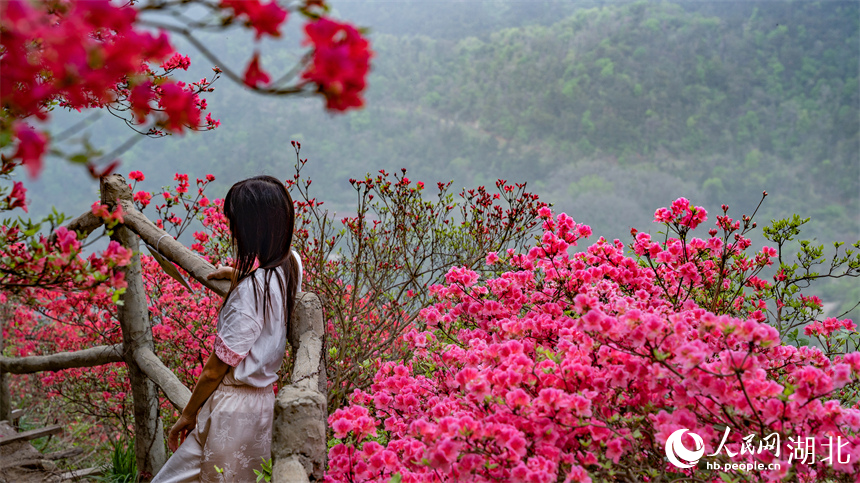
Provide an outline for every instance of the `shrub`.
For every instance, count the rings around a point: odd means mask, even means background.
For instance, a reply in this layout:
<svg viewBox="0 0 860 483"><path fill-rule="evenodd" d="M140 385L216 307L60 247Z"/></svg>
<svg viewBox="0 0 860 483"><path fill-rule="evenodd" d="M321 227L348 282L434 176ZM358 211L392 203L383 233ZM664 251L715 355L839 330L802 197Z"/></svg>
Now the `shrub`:
<svg viewBox="0 0 860 483"><path fill-rule="evenodd" d="M395 476L405 482L470 481L548 482L714 480L768 481L788 478L801 481L850 480L860 465L860 411L835 399L856 388L860 377L860 353L836 354L831 360L818 348L782 345L779 332L760 316L742 318L712 312L698 303L708 291L709 265L683 262L684 246L668 239L657 247L637 233L636 252L653 249L651 261L668 251L661 267L626 255L622 242L602 240L573 255L567 251L591 231L563 213L554 218L544 207L544 233L537 245L524 253L489 254L487 264L505 264L506 273L480 281L478 272L452 267L444 283L430 287L438 302L420 312L428 330L413 330L405 336L415 356L411 361L383 363L368 391L354 391L349 406L336 410L328 420L337 440L330 450L327 482L387 482ZM701 463L683 469L665 461L667 438L683 428L700 437L707 463L761 463L765 470L728 474ZM656 215L659 221L680 226L685 233L707 219L705 211L682 200ZM753 259L763 266L777 254L765 249ZM806 460L810 449L830 461ZM691 436L681 438L686 448L697 448ZM841 330L855 330L849 320ZM709 248L718 253L727 246Z"/></svg>

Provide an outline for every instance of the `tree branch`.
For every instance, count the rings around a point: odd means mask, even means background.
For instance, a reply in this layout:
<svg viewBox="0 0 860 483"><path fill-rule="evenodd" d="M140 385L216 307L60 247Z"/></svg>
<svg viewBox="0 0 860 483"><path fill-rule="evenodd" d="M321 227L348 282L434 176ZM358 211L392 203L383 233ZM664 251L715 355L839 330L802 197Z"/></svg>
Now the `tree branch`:
<svg viewBox="0 0 860 483"><path fill-rule="evenodd" d="M0 372L6 372L16 374L26 374L47 371L56 371L73 368L97 366L115 362L123 362L123 343L109 346L100 346L79 351L59 353L50 355L19 357L0 357Z"/></svg>
<svg viewBox="0 0 860 483"><path fill-rule="evenodd" d="M134 354L134 360L142 372L160 388L167 398L175 408L181 411L187 404L191 396L191 392L178 378L152 351L144 347L139 347Z"/></svg>
<svg viewBox="0 0 860 483"><path fill-rule="evenodd" d="M69 231L73 231L83 235L83 239L87 237L95 230L103 224L103 220L92 213L91 211L87 211L70 221L66 226ZM56 240L56 231L49 236L49 243L54 243Z"/></svg>
<svg viewBox="0 0 860 483"><path fill-rule="evenodd" d="M221 280L208 280L206 277L215 270L214 266L177 241L165 231L159 228L150 220L134 207L131 197L131 193L126 180L120 175L114 174L104 178L104 186L108 193L106 199L111 200L119 200L123 207L124 215L124 224L138 235L147 244L155 249L167 259L179 265L189 274L205 286L223 297L227 294L229 287L229 282Z"/></svg>

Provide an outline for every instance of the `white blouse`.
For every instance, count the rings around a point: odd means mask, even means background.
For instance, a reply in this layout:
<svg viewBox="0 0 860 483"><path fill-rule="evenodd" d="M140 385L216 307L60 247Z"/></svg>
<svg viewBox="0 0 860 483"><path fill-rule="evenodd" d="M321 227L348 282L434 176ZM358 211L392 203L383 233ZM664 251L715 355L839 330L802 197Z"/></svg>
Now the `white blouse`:
<svg viewBox="0 0 860 483"><path fill-rule="evenodd" d="M277 381L277 373L283 361L287 342L287 329L283 311L283 299L274 273L269 283L271 308L268 320L264 324L262 296L262 289L264 281L264 270L256 270L253 275L246 278L236 287L219 314L214 350L218 358L233 367L223 381L228 385L242 384L262 388ZM293 256L298 265L297 292L301 291L302 275L302 263L297 253L293 251ZM260 308L255 308L252 279L257 282ZM279 266L276 270L282 270Z"/></svg>

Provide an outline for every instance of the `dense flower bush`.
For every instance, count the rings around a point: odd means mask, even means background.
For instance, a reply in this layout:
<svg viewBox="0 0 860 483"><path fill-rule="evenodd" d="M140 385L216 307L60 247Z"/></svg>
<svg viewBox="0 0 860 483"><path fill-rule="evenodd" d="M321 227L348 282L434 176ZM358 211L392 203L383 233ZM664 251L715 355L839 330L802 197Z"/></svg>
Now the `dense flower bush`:
<svg viewBox="0 0 860 483"><path fill-rule="evenodd" d="M322 297L328 350L328 407L332 409L343 405L354 388L369 388L380 360L408 358L410 352L402 336L419 322L418 311L433 301L427 287L441 280L451 266L486 268L483 262L488 252L524 247L531 242L539 225L538 210L546 206L536 194L529 192L524 184L497 180L495 187L480 187L452 192L449 183L438 183L434 186L410 179L405 169L396 174L381 170L377 174L349 180L356 195L356 214L338 219L331 215L311 192L311 180L300 177L304 161L299 156L300 145L295 143L297 162L294 178L288 181L296 203L297 223L294 243L302 258L305 272L304 289Z"/></svg>
<svg viewBox="0 0 860 483"><path fill-rule="evenodd" d="M56 227L65 220L62 215L54 213L41 222L24 221L14 222L7 220L0 225L0 288L9 293L27 293L38 288L89 290L99 294L109 293L109 300L116 301L126 286L121 273L114 271L115 267L124 266L129 262L130 254L116 242L111 241L106 249L85 257L81 256L84 246L77 234L63 226ZM96 203L92 208L94 214L103 218L106 226L110 228L123 221L121 209L111 213L104 205ZM40 231L46 222L53 232L50 237ZM21 207L27 207L22 201Z"/></svg>
<svg viewBox="0 0 860 483"><path fill-rule="evenodd" d="M299 191L297 246L306 262L306 290L320 291L341 314L327 311L330 373L373 378L332 407L328 481L663 481L689 477L708 482L721 476L705 462L780 465L757 472L732 474L739 480L846 480L858 471L860 354L849 350L858 333L853 321L829 318L809 324L805 332L822 340L822 349L783 344L778 329L766 323L782 301L817 306L812 297L778 298L773 289L790 278L780 251L766 246L747 258L746 217L739 223L722 214L707 240L694 239L690 230L708 220L706 211L682 199L654 214L665 230L662 239L635 231L629 253L622 242L601 239L581 252L573 250L592 230L564 214L556 215L520 187L500 181L498 197L480 189L463 191L459 202L440 184L438 202L425 199L425 184L385 173L353 182L361 203L358 215L340 220L345 230L321 237L318 224L332 224L297 173L288 183ZM74 350L120 341L112 290L75 290L69 287L31 287L3 301L15 310L3 332L15 356ZM187 386L194 384L211 347L219 299L191 280L191 291L163 272L153 258L141 256L157 352ZM76 413L98 418L105 427L88 426L92 438L132 429L128 379L122 363L37 375L40 389ZM187 174L175 175L176 187L157 193L134 191L137 207L155 206L156 223L177 237L196 218L203 221L191 247L212 263L228 262L228 231L219 200L209 200L203 192L214 176L196 179L196 190ZM414 272L408 253L444 247L457 241L444 233L451 224L451 235L468 231L475 245L460 255L486 252L470 267L455 265L434 278L443 261L429 265L426 275L403 278L392 274ZM688 470L665 461L667 438L681 428L701 437L706 458ZM511 217L531 210L544 225L535 246L486 251L506 229L528 235L533 220ZM77 237L59 229L55 240L59 254L79 248ZM122 214L97 203L91 209L110 226L122 221ZM113 245L103 255L115 266L128 262L129 253ZM14 378L13 391L19 394L34 390L32 378ZM353 247L355 261L330 257L342 243ZM352 271L362 256L378 261L366 272ZM369 286L391 282L386 290L356 289L356 280ZM847 274L852 275L857 257L846 251ZM128 175L134 186L146 177L136 170ZM333 377L331 395L348 387ZM819 459L800 457L799 449L814 450ZM430 232L426 247L409 244ZM696 441L685 435L684 446L694 449ZM174 414L166 401L161 402L166 415Z"/></svg>
<svg viewBox="0 0 860 483"><path fill-rule="evenodd" d="M28 304L19 304L7 323L4 338L12 345L10 355L25 356L81 350L100 345L122 343L122 335L116 317L116 307L110 293L99 293L95 291L67 291L55 289L35 289L30 291ZM222 299L191 279L192 293L177 281L166 274L151 256L142 255L141 262L148 297L153 336L158 354L187 387L193 387L214 342L216 318ZM39 373L40 391L65 406L65 412L98 417L98 424L90 429L91 436L103 439L119 431L131 431L133 418L131 392L125 364L116 363L103 366ZM164 399L161 407L172 415L172 406ZM20 395L26 394L27 388L19 385Z"/></svg>
<svg viewBox="0 0 860 483"><path fill-rule="evenodd" d="M831 361L819 348L782 345L778 331L754 317L744 319L713 313L698 305L693 297L667 297L679 291L700 288L711 273L704 267L685 267L684 249L670 240L655 247L638 234L635 246L670 265L658 270L626 254L622 242L601 240L572 256L568 250L591 231L563 213L553 218L549 209L542 209L545 230L538 245L524 253L488 254L487 264L505 264L505 274L482 281L475 271L452 267L443 283L430 287L439 302L420 311L428 330L414 330L406 336L415 355L412 360L383 362L370 389L353 393L350 405L336 410L329 421L335 437L329 455L328 482L409 482L474 481L547 482L720 480L722 471L706 468L705 461L687 470L666 462L665 441L675 430L686 429L702 438L708 461L721 463L746 462L780 466L727 476L743 480L849 481L860 474L860 409L836 400L840 393L856 389L860 375L860 352L837 355ZM706 220L706 212L679 199L673 207L657 211L656 221L691 228ZM712 238L692 250L732 250L712 234ZM820 457L816 460L797 457L801 440ZM826 324L832 330L856 330L850 321ZM780 438L764 452L758 442L774 433ZM777 254L766 248L755 258L765 265ZM686 448L696 448L694 441L685 435Z"/></svg>
<svg viewBox="0 0 860 483"><path fill-rule="evenodd" d="M824 246L798 239L800 227L810 219L801 220L796 214L791 219L773 220L770 226L763 227L762 235L775 246L765 246L755 253L748 253L752 245L749 235L757 226L753 219L758 209L751 216L743 215L739 221L727 216L729 207L723 204L714 229L707 230L710 237L706 240L692 236L692 230L707 218L704 208L692 206L685 198L678 198L671 207L658 209L653 220L666 228L658 237L633 229L634 242L628 246L636 255L641 263L652 271L661 297L678 310L688 299L715 314L726 314L742 318L763 321L776 328L784 339L796 345L807 345L809 341L798 334L802 327L806 336L815 336L828 357L860 349L860 337L850 320L841 321L831 317L822 323L817 321L824 315L823 302L816 296L806 296L803 292L814 282L823 278L860 277L860 241L845 249L842 242L834 243L833 256L826 256ZM768 195L764 191L759 207ZM837 333L842 327L848 330Z"/></svg>
<svg viewBox="0 0 860 483"><path fill-rule="evenodd" d="M404 333L413 323L412 313L423 307L429 296L424 288L452 263L482 264L484 250L527 241L539 207L546 206L519 186L499 184L500 194L490 195L483 187L462 192L459 200L439 184L436 201L426 201L423 183L384 173L355 183L362 205L357 215L339 220L346 229L327 237L325 227L336 223L307 192L310 181L301 178L299 165L296 176L287 183L298 186L296 204L299 217L296 247L305 263L304 289L325 296L329 349L328 359L333 407L342 404L351 388L367 386L375 369L370 361L405 355ZM122 342L112 298L93 290L76 290L77 286L31 287L26 296L10 300L16 311L6 328L6 338L13 347L8 355L23 356L80 350L95 346ZM187 386L193 387L212 345L216 314L222 300L183 273L192 290L166 274L143 248L141 262L157 354ZM146 176L138 170L128 173L137 209L155 209L154 223L177 237L198 219L202 226L194 232L191 248L211 263L229 263L229 233L221 199L210 200L203 192L214 178L211 174L192 182L187 174L175 174L175 187L155 193L136 189ZM40 389L50 398L63 403L68 412L96 416L106 423L103 428L92 427L92 434L101 437L119 430L130 431L131 404L127 377L122 364L39 374ZM342 242L354 246L372 238L376 242L352 256L348 251L333 261ZM95 204L92 211L114 223L121 220L121 213L109 213L103 205ZM466 232L472 243L459 243ZM162 401L162 407L172 414L169 403ZM17 394L28 392L19 384ZM385 206L395 207L385 214Z"/></svg>

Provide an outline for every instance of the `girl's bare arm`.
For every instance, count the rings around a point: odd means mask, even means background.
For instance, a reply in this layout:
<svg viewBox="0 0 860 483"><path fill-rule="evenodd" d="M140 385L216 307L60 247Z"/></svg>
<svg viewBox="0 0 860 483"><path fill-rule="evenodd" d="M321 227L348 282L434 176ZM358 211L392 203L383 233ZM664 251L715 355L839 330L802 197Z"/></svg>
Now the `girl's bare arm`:
<svg viewBox="0 0 860 483"><path fill-rule="evenodd" d="M190 398L180 417L171 429L168 435L168 446L174 453L180 444L196 425L196 418L198 411L219 385L231 367L217 357L213 351L210 355L193 390Z"/></svg>

